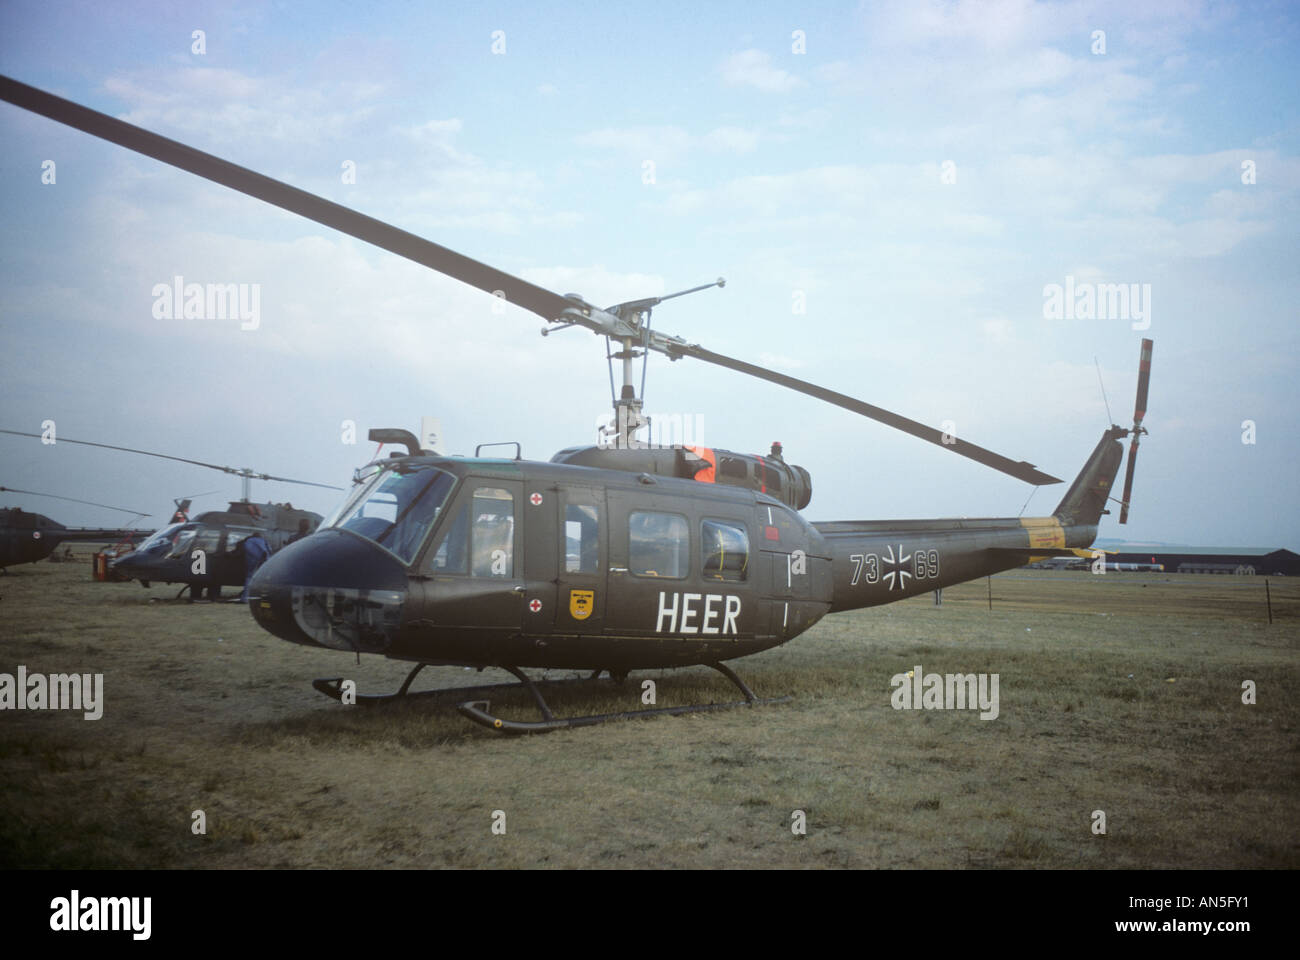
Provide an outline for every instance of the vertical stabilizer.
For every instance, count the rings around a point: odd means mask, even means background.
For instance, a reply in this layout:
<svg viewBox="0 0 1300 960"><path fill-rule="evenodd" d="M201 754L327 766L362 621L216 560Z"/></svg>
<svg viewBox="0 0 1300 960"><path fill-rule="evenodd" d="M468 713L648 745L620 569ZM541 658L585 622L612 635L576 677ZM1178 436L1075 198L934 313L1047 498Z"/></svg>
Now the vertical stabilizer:
<svg viewBox="0 0 1300 960"><path fill-rule="evenodd" d="M1065 526L1077 525L1096 526L1105 511L1106 500L1110 497L1115 478L1123 458L1123 447L1119 440L1130 432L1123 427L1113 426L1105 432L1083 468L1054 512L1054 516Z"/></svg>

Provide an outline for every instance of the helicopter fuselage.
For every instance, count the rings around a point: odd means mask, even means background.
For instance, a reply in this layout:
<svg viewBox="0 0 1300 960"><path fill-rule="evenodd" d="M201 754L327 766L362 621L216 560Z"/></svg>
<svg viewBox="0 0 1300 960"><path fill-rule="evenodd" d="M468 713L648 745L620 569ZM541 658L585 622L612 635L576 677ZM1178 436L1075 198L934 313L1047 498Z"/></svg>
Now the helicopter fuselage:
<svg viewBox="0 0 1300 960"><path fill-rule="evenodd" d="M360 516L290 546L267 562L250 587L251 605L259 624L287 640L422 662L589 668L672 666L744 656L782 642L816 622L831 608L831 561L822 537L800 515L769 496L739 487L557 463L403 456L381 463L386 469L441 470L455 484L415 548L389 549L365 536L367 517ZM787 559L794 554L807 558L799 576L787 582Z"/></svg>
<svg viewBox="0 0 1300 960"><path fill-rule="evenodd" d="M197 588L219 588L223 586L242 586L246 579L246 564L237 549L241 541L255 531L263 536L272 550L280 548L299 531L299 521L306 520L310 531L321 521L321 515L280 504L231 501L229 510L205 512L194 519L174 523L155 532L135 550L112 561L109 567L120 577L138 580L146 587L154 582L190 584Z"/></svg>
<svg viewBox="0 0 1300 960"><path fill-rule="evenodd" d="M25 563L33 563L47 558L64 542L111 542L142 537L141 531L126 529L106 529L68 528L46 516L15 508L0 509L0 568Z"/></svg>
<svg viewBox="0 0 1300 960"><path fill-rule="evenodd" d="M399 456L370 464L371 474L320 532L286 548L266 562L250 586L250 607L259 624L284 640L423 663L626 670L720 662L777 646L805 631L830 612L888 603L1026 563L1033 556L1084 547L1096 536L1096 518L1054 517L813 523L771 496L742 486L553 462ZM1120 445L1105 436L1070 493L1076 500L1110 486Z"/></svg>

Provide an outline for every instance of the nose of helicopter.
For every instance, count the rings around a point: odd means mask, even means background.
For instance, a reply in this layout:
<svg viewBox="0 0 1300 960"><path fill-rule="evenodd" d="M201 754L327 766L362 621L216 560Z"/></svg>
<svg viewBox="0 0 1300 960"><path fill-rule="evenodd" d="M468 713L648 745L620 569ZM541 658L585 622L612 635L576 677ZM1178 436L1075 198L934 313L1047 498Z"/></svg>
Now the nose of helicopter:
<svg viewBox="0 0 1300 960"><path fill-rule="evenodd" d="M279 638L302 644L363 652L383 652L397 636L409 581L404 566L384 549L350 533L332 529L319 532L283 548L262 565L249 585L249 606L258 624Z"/></svg>
<svg viewBox="0 0 1300 960"><path fill-rule="evenodd" d="M118 572L130 577L134 577L136 569L140 566L139 559L134 552L113 558L108 561L108 566L109 570Z"/></svg>

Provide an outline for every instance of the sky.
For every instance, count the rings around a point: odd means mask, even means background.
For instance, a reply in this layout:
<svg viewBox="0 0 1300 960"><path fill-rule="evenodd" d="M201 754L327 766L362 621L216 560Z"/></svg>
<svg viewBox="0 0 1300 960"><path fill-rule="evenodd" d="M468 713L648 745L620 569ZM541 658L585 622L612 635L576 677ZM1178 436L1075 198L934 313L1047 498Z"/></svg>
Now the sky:
<svg viewBox="0 0 1300 960"><path fill-rule="evenodd" d="M0 72L338 202L558 292L604 306L726 279L726 285L660 305L654 328L893 410L1064 478L1066 484L1038 489L856 415L728 370L655 356L648 362L646 410L710 446L763 454L774 440L813 476L812 520L1048 515L1110 421L1130 426L1141 338L1155 340L1150 398L1127 528L1105 516L1098 536L1140 541L1300 549L1298 369L1300 9L1291 4L1168 2L481 4L7 3L0 7ZM0 103L0 427L121 445L341 486L374 454L370 427L418 428L423 414L440 417L448 453L472 454L477 443L519 440L529 460L591 441L610 404L604 341L579 328L541 338L538 316L347 236L12 106ZM193 466L0 435L0 485L129 507L165 523L174 498L199 494L195 510L218 509L240 493L239 480ZM168 316L158 292L176 279L257 292L257 318ZM2 500L71 525L117 525L125 514L7 493ZM341 494L310 487L255 482L252 494L329 514Z"/></svg>

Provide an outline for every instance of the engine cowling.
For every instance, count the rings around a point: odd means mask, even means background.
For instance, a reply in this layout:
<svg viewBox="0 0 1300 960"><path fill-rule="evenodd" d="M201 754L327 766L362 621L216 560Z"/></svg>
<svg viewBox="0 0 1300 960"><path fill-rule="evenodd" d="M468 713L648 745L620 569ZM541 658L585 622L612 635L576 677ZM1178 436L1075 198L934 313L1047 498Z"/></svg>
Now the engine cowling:
<svg viewBox="0 0 1300 960"><path fill-rule="evenodd" d="M811 500L812 485L810 473L803 467L785 462L780 456L761 456L696 445L677 447L640 447L590 446L566 448L552 457L552 462L646 474L667 476L746 487L769 495L798 510L804 509Z"/></svg>

